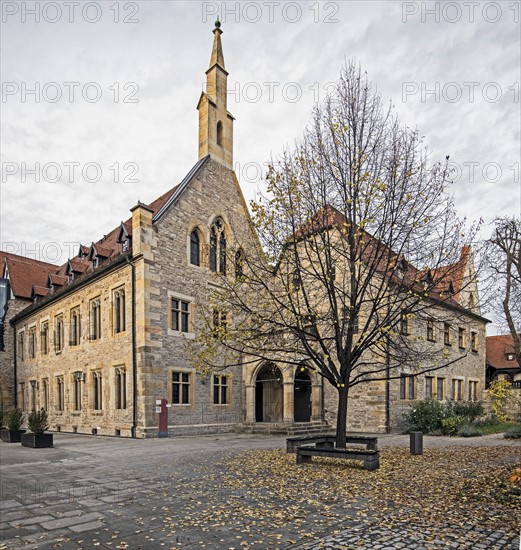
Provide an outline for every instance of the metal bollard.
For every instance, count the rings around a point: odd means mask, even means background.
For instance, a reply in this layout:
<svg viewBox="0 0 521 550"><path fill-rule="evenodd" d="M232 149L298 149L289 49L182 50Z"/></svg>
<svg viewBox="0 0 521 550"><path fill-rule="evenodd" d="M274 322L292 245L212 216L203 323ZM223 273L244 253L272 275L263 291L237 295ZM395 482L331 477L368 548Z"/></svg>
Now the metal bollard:
<svg viewBox="0 0 521 550"><path fill-rule="evenodd" d="M410 453L413 455L423 455L423 432L410 432Z"/></svg>

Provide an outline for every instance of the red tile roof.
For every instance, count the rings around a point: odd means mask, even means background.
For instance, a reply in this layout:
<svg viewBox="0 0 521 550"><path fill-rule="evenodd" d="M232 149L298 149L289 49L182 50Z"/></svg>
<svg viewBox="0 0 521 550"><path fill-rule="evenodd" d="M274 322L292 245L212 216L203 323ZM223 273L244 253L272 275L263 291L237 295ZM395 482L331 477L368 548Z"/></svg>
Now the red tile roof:
<svg viewBox="0 0 521 550"><path fill-rule="evenodd" d="M2 273L6 262L12 291L15 297L22 298L31 299L33 287L33 285L46 288L49 274L57 272L58 266L45 262L28 258L5 252L0 251L0 263Z"/></svg>
<svg viewBox="0 0 521 550"><path fill-rule="evenodd" d="M514 350L513 339L511 335L490 336L486 337L486 358L487 364L497 369L519 369L520 367L515 358L512 360L507 360L506 354L510 353L515 355Z"/></svg>

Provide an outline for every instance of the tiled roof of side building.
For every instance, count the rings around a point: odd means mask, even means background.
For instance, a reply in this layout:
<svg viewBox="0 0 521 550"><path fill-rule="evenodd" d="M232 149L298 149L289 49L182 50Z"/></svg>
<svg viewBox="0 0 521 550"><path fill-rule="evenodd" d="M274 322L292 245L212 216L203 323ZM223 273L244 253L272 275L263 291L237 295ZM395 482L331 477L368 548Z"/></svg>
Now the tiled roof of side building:
<svg viewBox="0 0 521 550"><path fill-rule="evenodd" d="M514 354L514 348L512 336L509 333L508 335L488 336L486 338L486 358L487 364L497 369L518 369L520 368L516 360L507 360L507 354Z"/></svg>
<svg viewBox="0 0 521 550"><path fill-rule="evenodd" d="M0 251L0 270L4 275L4 269L7 263L7 267L12 291L15 297L29 299L32 297L33 285L41 287L46 287L47 285L49 274L57 272L58 266L42 261L16 255L11 253Z"/></svg>

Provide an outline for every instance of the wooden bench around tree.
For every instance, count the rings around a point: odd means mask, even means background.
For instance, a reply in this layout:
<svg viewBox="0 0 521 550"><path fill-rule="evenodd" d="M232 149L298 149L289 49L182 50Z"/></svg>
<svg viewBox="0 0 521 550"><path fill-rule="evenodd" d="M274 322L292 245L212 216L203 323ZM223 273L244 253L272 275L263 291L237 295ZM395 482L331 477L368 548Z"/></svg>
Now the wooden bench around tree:
<svg viewBox="0 0 521 550"><path fill-rule="evenodd" d="M334 448L335 446L336 437L332 435L318 435L314 436L307 436L287 438L286 441L286 449L288 453L295 453L299 447L303 445L315 444L316 447L321 447ZM378 437L360 436L346 436L346 445L355 444L365 445L367 450L378 450Z"/></svg>
<svg viewBox="0 0 521 550"><path fill-rule="evenodd" d="M297 464L307 463L312 462L312 456L360 460L364 460L364 464L363 468L369 471L373 471L379 469L379 451L375 450L362 450L344 449L308 446L301 446L297 448L296 455L296 460Z"/></svg>

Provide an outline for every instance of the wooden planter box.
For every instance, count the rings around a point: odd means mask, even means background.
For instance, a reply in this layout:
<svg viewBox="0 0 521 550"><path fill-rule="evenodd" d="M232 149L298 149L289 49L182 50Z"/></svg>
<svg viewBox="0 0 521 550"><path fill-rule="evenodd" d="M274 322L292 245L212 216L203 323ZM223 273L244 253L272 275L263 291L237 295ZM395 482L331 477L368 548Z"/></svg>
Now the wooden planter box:
<svg viewBox="0 0 521 550"><path fill-rule="evenodd" d="M35 434L31 432L22 434L21 440L22 446L34 448L38 448L53 447L53 434L49 433L39 434Z"/></svg>
<svg viewBox="0 0 521 550"><path fill-rule="evenodd" d="M5 442L10 443L20 443L21 441L21 437L25 430L19 430L11 431L7 429L2 429L0 432L0 439Z"/></svg>

